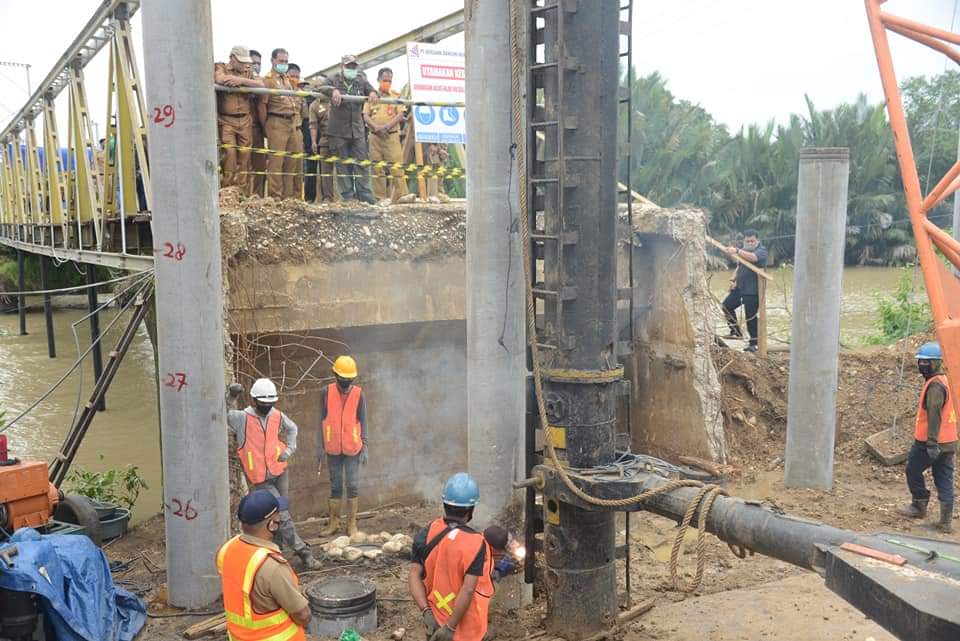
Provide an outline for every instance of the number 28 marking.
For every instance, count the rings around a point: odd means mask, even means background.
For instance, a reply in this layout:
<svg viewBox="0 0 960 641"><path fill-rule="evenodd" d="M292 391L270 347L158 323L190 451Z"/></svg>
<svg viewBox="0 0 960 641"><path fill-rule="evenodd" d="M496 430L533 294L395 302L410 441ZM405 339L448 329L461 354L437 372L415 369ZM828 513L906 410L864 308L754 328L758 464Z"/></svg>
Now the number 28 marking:
<svg viewBox="0 0 960 641"><path fill-rule="evenodd" d="M170 103L161 107L153 107L153 122L161 124L166 128L170 128L174 125L176 118L175 108Z"/></svg>
<svg viewBox="0 0 960 641"><path fill-rule="evenodd" d="M174 244L170 242L165 242L164 245L165 250L163 254L164 257L172 258L177 261L181 261L186 252L185 246L181 243Z"/></svg>

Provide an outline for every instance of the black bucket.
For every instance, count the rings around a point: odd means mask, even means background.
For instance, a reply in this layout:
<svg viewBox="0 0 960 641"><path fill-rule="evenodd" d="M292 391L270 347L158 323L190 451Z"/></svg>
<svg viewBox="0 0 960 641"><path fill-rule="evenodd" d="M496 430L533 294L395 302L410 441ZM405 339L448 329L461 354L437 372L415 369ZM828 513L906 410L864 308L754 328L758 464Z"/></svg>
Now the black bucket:
<svg viewBox="0 0 960 641"><path fill-rule="evenodd" d="M309 632L315 636L327 636L338 637L344 630L351 629L361 633L374 631L377 627L376 586L372 581L360 577L342 576L325 579L309 585L305 590L313 617L309 624Z"/></svg>

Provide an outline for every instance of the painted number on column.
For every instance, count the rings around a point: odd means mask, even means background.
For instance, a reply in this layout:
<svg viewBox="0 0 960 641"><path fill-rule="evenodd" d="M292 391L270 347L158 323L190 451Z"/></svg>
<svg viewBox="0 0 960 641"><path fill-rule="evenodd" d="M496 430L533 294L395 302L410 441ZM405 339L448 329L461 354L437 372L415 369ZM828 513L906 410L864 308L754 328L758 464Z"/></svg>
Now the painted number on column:
<svg viewBox="0 0 960 641"><path fill-rule="evenodd" d="M182 260L186 252L185 246L181 243L176 243L176 245L170 242L164 242L164 251L162 255L165 257L172 258L178 262Z"/></svg>
<svg viewBox="0 0 960 641"><path fill-rule="evenodd" d="M175 108L170 103L161 107L153 107L153 120L155 123L162 124L164 128L169 128L174 125L176 118Z"/></svg>
<svg viewBox="0 0 960 641"><path fill-rule="evenodd" d="M191 500L184 502L177 498L173 498L164 506L169 510L170 510L173 516L181 517L188 521L194 520L198 515L198 511L192 507Z"/></svg>
<svg viewBox="0 0 960 641"><path fill-rule="evenodd" d="M175 372L173 373L167 373L164 378L164 385L173 388L178 392L188 385L186 375L184 372Z"/></svg>

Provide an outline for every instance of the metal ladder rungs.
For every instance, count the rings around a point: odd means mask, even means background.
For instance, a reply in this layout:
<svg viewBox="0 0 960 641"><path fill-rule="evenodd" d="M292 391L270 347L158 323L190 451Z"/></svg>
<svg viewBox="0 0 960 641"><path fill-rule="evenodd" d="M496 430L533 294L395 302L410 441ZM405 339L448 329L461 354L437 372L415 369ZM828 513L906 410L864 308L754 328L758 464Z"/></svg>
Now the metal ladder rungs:
<svg viewBox="0 0 960 641"><path fill-rule="evenodd" d="M537 16L545 13L551 10L555 10L559 7L559 3L554 4L542 6L535 6L531 8L529 12L533 16Z"/></svg>
<svg viewBox="0 0 960 641"><path fill-rule="evenodd" d="M556 350L557 348L556 346L551 344L541 343L536 343L536 344L539 349L548 350Z"/></svg>
<svg viewBox="0 0 960 641"><path fill-rule="evenodd" d="M555 177L535 177L530 179L530 183L534 184L555 183L559 182L559 178Z"/></svg>
<svg viewBox="0 0 960 641"><path fill-rule="evenodd" d="M543 128L560 125L558 120L550 120L548 121L537 121L529 123L529 127L533 129L539 128Z"/></svg>
<svg viewBox="0 0 960 641"><path fill-rule="evenodd" d="M530 71L537 71L552 68L558 68L558 62L549 62L547 63L540 63L528 66Z"/></svg>

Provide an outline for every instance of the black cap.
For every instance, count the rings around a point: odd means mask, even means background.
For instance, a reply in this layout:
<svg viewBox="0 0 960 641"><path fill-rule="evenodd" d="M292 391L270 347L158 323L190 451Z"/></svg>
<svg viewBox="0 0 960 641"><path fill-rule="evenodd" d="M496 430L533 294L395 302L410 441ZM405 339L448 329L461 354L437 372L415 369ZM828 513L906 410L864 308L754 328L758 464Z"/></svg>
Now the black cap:
<svg viewBox="0 0 960 641"><path fill-rule="evenodd" d="M285 510L289 507L286 497L278 497L266 490L257 490L242 498L238 507L238 518L240 522L249 525L257 524L265 520L276 512Z"/></svg>

